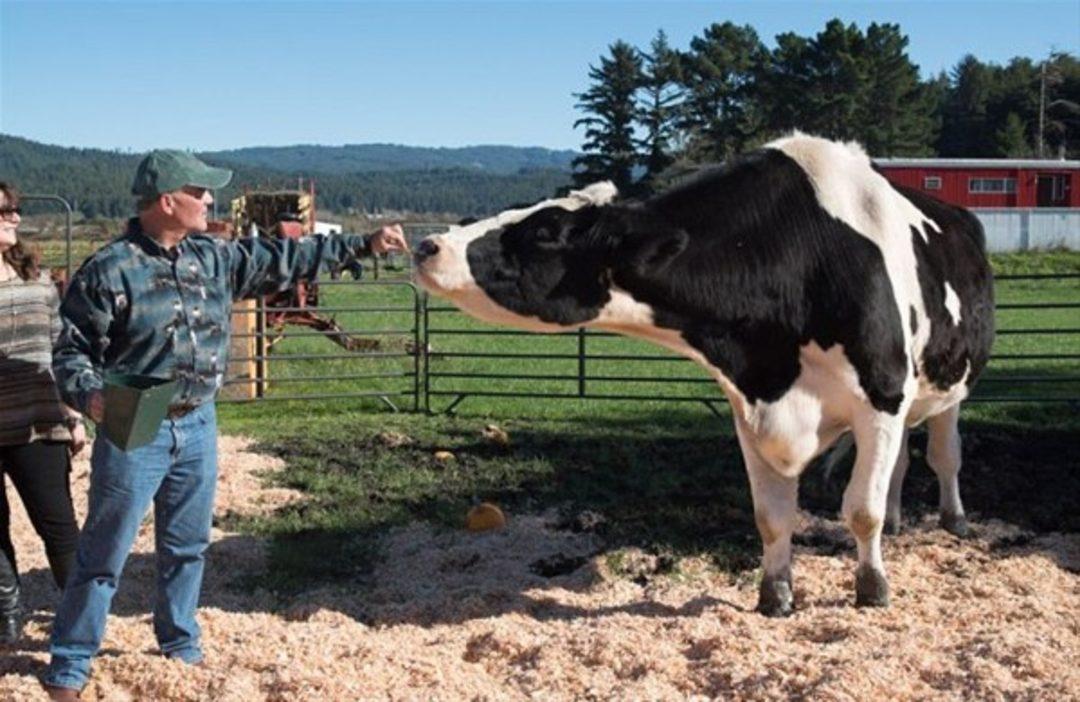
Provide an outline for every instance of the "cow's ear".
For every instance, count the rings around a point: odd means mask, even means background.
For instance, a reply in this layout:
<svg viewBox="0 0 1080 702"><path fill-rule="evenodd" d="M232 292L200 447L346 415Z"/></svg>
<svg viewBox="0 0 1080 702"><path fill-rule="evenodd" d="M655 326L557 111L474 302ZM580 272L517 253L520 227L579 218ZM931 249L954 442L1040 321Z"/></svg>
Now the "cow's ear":
<svg viewBox="0 0 1080 702"><path fill-rule="evenodd" d="M685 231L678 229L670 229L666 231L656 232L649 236L643 237L637 242L631 255L631 261L635 268L642 273L659 271L665 268L688 247L689 238Z"/></svg>
<svg viewBox="0 0 1080 702"><path fill-rule="evenodd" d="M536 243L539 248L550 250L560 250L573 243L574 239L583 236L594 227L599 217L600 207L586 207L575 211L559 210L551 213L536 231Z"/></svg>
<svg viewBox="0 0 1080 702"><path fill-rule="evenodd" d="M614 244L612 248L616 258L615 265L622 263L640 274L659 271L665 268L677 257L684 252L689 242L689 237L685 231L645 211L624 210L611 217L606 217L604 223L605 237Z"/></svg>

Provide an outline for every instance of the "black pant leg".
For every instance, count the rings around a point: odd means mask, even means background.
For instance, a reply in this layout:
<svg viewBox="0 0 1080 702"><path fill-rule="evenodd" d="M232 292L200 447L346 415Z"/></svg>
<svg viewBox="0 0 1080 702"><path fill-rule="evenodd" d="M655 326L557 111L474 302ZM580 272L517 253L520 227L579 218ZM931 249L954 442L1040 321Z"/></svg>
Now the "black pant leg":
<svg viewBox="0 0 1080 702"><path fill-rule="evenodd" d="M55 582L62 590L73 567L78 533L78 528L72 503L69 478L70 460L67 442L38 441L21 446L8 448L8 473L22 500L32 524L43 541Z"/></svg>
<svg viewBox="0 0 1080 702"><path fill-rule="evenodd" d="M7 577L7 573L17 573L17 569L14 548L10 535L10 512L6 494L6 488L4 476L8 466L8 447L0 447L0 560L0 577Z"/></svg>

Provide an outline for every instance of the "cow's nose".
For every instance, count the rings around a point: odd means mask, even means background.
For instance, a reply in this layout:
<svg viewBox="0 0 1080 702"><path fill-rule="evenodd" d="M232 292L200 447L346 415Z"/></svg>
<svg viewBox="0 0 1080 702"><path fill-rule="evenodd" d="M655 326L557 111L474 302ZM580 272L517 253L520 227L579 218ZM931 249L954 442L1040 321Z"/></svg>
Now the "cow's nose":
<svg viewBox="0 0 1080 702"><path fill-rule="evenodd" d="M439 251L439 247L432 239L423 239L416 248L414 254L414 258L418 263L422 262L428 258L435 256Z"/></svg>

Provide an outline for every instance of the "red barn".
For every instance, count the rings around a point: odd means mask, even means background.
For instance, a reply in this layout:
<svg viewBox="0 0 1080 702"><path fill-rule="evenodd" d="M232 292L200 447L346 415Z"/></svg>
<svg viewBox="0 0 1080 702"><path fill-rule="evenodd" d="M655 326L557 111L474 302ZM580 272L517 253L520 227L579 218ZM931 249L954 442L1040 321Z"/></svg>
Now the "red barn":
<svg viewBox="0 0 1080 702"><path fill-rule="evenodd" d="M970 208L1080 208L1080 160L947 159L883 158L875 159L875 163L890 181L922 191L946 202Z"/></svg>

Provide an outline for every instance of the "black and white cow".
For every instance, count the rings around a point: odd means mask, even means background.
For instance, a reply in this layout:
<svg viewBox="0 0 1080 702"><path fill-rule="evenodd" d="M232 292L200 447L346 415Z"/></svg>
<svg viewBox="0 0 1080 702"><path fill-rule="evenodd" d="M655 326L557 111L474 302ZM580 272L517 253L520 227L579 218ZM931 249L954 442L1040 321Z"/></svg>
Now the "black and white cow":
<svg viewBox="0 0 1080 702"><path fill-rule="evenodd" d="M722 166L706 168L690 180L643 202L614 203L615 187L605 183L424 239L415 251L417 282L478 318L543 332L588 326L647 339L693 359L710 371L729 399L752 490L756 522L764 545L759 611L782 616L792 612L791 547L799 476L809 463L848 431L853 435L857 460L843 498L842 515L857 541L856 605L887 605L888 589L880 547L882 527L899 528L900 487L907 465L906 428L928 422L928 462L939 477L941 525L958 534L967 529L956 480L960 466L958 407L987 361L993 335L992 280L980 224L970 213L886 182L858 145L836 143L796 133Z"/></svg>

